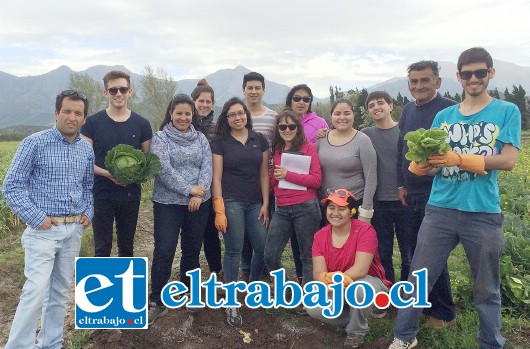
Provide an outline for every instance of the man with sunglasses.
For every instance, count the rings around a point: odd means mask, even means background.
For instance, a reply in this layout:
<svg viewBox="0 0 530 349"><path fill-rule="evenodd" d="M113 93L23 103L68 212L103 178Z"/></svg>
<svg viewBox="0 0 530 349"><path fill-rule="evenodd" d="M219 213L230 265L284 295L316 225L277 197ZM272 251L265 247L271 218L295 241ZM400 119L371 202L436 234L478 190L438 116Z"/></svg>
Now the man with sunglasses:
<svg viewBox="0 0 530 349"><path fill-rule="evenodd" d="M425 207L430 194L433 180L433 176L425 176L419 177L408 171L410 161L405 158L408 148L407 143L404 139L405 134L410 131L414 131L420 128L429 129L436 115L439 111L455 104L455 101L443 97L436 91L440 88L441 80L439 73L439 66L437 62L430 60L424 60L411 64L408 68L408 88L415 100L407 104L403 109L399 122L399 134L397 148L397 184L398 198L405 209L406 213L403 218L403 237L400 249L402 262L401 281L406 281L409 275L409 269L416 246L417 235L425 214ZM423 313L430 317L423 326L439 329L455 325L456 307L453 301L449 274L446 266L429 295L429 300L432 304L431 308L424 309Z"/></svg>
<svg viewBox="0 0 530 349"><path fill-rule="evenodd" d="M152 130L148 120L128 108L128 101L132 94L132 91L129 74L121 71L111 71L103 77L104 87L104 94L110 103L107 108L89 117L81 130L82 136L91 143L94 149L95 157L94 210L94 217L93 224L95 257L110 257L112 246L114 221L116 225L116 229L118 249L118 257L133 257L133 248L141 195L141 186L137 182L126 186L115 179L106 168L104 162L108 151L118 144L128 144L147 153L150 149Z"/></svg>
<svg viewBox="0 0 530 349"><path fill-rule="evenodd" d="M470 265L474 282L473 296L480 323L478 338L480 348L503 348L505 341L500 332L501 320L500 263L503 244L503 216L501 210L498 183L499 170L509 171L514 167L520 146L521 114L514 104L492 98L487 91L489 80L496 76L492 58L486 50L480 47L474 47L462 52L457 63L457 78L465 91L465 100L461 103L443 110L436 115L432 127L440 127L448 133L448 142L452 150L443 155L432 154L424 166L412 161L410 171L419 176L436 173L425 214L418 236L417 248L412 261L411 270L428 269L428 287L431 288L444 267L451 252L459 242L463 245ZM394 330L395 339L390 348L411 348L417 345L418 320L421 310L414 308L404 308L399 310Z"/></svg>
<svg viewBox="0 0 530 349"><path fill-rule="evenodd" d="M80 137L79 131L85 120L88 110L88 101L84 94L74 90L65 90L56 96L55 113L56 124L53 128L33 134L22 141L13 159L2 186L3 195L7 204L27 225L21 239L22 246L25 252L25 262L24 273L27 279L24 285L20 299L5 348L61 348L63 343L63 329L69 288L74 272L75 259L79 254L82 232L89 224L93 214L92 189L93 183L94 153L89 143ZM37 323L40 314L41 321L40 331L36 339Z"/></svg>

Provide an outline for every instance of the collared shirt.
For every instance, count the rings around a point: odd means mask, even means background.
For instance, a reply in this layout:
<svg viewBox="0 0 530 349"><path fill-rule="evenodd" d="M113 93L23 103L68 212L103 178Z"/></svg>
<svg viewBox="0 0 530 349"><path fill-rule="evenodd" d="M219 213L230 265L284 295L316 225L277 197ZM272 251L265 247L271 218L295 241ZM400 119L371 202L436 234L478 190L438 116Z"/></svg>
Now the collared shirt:
<svg viewBox="0 0 530 349"><path fill-rule="evenodd" d="M225 138L212 141L211 146L212 153L223 156L223 170L221 183L222 187L222 194L224 199L233 199L251 203L258 203L262 202L262 197L260 177L260 169L263 159L263 152L267 151L269 147L264 135L249 129L247 142L244 144L237 140L230 134Z"/></svg>
<svg viewBox="0 0 530 349"><path fill-rule="evenodd" d="M94 178L93 170L94 164L94 155L92 147L86 140L80 138L78 134L73 142L69 142L54 126L53 128L33 134L22 141L13 159L2 186L3 195L9 207L27 224L33 228L38 229L45 221L47 217L52 216L86 215L90 220L93 216L93 203L92 190Z"/></svg>

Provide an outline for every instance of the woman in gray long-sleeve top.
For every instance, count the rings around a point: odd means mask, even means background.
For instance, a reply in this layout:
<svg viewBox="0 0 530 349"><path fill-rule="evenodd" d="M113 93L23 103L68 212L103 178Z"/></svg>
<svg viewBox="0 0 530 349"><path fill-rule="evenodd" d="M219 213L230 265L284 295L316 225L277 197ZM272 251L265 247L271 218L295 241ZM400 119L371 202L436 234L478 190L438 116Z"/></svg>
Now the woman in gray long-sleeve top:
<svg viewBox="0 0 530 349"><path fill-rule="evenodd" d="M353 104L349 100L339 99L332 105L331 116L333 128L325 137L318 140L316 144L321 165L322 175L321 197L326 197L328 190L340 188L344 188L352 192L357 200L359 219L369 223L373 214L373 199L377 184L377 156L371 141L369 137L353 128L355 114Z"/></svg>

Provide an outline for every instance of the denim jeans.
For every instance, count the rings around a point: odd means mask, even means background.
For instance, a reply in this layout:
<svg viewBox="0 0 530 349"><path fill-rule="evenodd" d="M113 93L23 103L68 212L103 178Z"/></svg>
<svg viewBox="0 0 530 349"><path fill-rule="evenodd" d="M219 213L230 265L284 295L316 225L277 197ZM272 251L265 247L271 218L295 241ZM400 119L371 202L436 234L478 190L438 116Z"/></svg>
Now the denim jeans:
<svg viewBox="0 0 530 349"><path fill-rule="evenodd" d="M407 225L407 211L406 207L402 205L400 201L376 201L374 207L374 214L371 222L377 234L378 242L378 250L381 263L385 271L386 279L394 283L395 277L393 264L394 232L396 236L401 256L401 281L407 280L411 261L414 250L414 246L409 240L408 232L410 231Z"/></svg>
<svg viewBox="0 0 530 349"><path fill-rule="evenodd" d="M27 279L23 287L22 291L5 349L34 348L58 349L63 347L63 331L68 295L68 289L74 274L75 259L79 254L81 238L83 230L82 225L78 223L69 223L54 226L50 229L42 231L27 227L22 236L21 242L25 252L25 259L24 274ZM35 336L39 314L41 314L41 329L36 340Z"/></svg>
<svg viewBox="0 0 530 349"><path fill-rule="evenodd" d="M109 257L111 253L113 239L114 219L116 223L116 229L118 252L118 257L133 257L133 251L134 239L137 223L140 201L131 201L103 200L99 199L94 201L94 216L92 226L93 224L95 257Z"/></svg>
<svg viewBox="0 0 530 349"><path fill-rule="evenodd" d="M270 225L265 245L265 264L268 270L273 271L282 267L281 260L282 254L287 243L294 233L295 238L298 243L302 265L303 284L313 280L312 269L312 252L313 236L319 229L321 217L319 204L316 198L297 204L277 207Z"/></svg>
<svg viewBox="0 0 530 349"><path fill-rule="evenodd" d="M358 308L350 307L344 299L344 305L341 314L336 318L331 319L327 318L322 315L322 308L318 307L312 308L306 308L308 315L323 322L342 328L349 335L359 335L364 336L369 332L368 318L374 305L363 308ZM361 281L369 283L374 289L376 293L381 292L388 292L388 290L381 280L372 276L368 275L363 278L355 281ZM362 288L357 288L356 299L359 301L364 298L364 293Z"/></svg>
<svg viewBox="0 0 530 349"><path fill-rule="evenodd" d="M250 281L256 281L261 280L264 267L264 247L267 234L267 229L263 224L263 220L258 220L259 212L263 204L259 203L248 203L243 201L231 199L225 199L225 210L228 224L226 234L224 234L225 250L223 265L224 276L227 283L238 280L240 261L243 248L245 234L247 234L251 244L253 252L251 260L250 277Z"/></svg>
<svg viewBox="0 0 530 349"><path fill-rule="evenodd" d="M245 234L241 260L241 271L250 273L250 266L253 252L251 244L247 234ZM274 195L271 190L269 197L269 217L270 221L271 221L275 211L276 204L276 200ZM266 275L268 272L265 267L264 272ZM298 255L299 257L299 252ZM301 274L301 269L300 272Z"/></svg>
<svg viewBox="0 0 530 349"><path fill-rule="evenodd" d="M296 232L293 230L290 241L291 248L296 275L298 277L303 277L303 262L302 264L300 248L296 235ZM320 226L320 221L319 223L319 228ZM319 208L319 212L320 214L320 210Z"/></svg>
<svg viewBox="0 0 530 349"><path fill-rule="evenodd" d="M184 205L153 203L154 223L154 245L153 260L151 270L151 290L150 301L162 304L160 297L160 292L169 280L177 246L179 234L181 235L181 248L182 254L180 264L180 281L189 287L190 285L190 280L186 272L194 269L200 267L199 260L200 253L204 236L204 232L211 204L209 200L200 205L199 211L191 212L188 209L188 205Z"/></svg>
<svg viewBox="0 0 530 349"><path fill-rule="evenodd" d="M406 198L408 204L404 220L404 225L407 230L405 234L408 238L409 245L405 248L407 260L403 265L402 277L406 280L409 276L410 264L412 260L412 255L415 253L418 233L425 215L425 211L429 194L409 194ZM423 314L445 321L452 321L456 316L456 306L453 301L450 278L446 263L440 275L434 284L429 294L429 300L432 304L431 308L424 308ZM405 259L402 253L402 260Z"/></svg>
<svg viewBox="0 0 530 349"><path fill-rule="evenodd" d="M504 244L503 227L503 214L467 212L427 205L426 214L418 234L417 247L411 265L411 270L428 269L428 286L430 290L444 268L450 253L460 241L463 246L471 269L474 282L474 303L477 309L480 325L478 340L481 348L502 348L506 340L500 335L501 319L500 267L500 258ZM418 319L422 309L407 307L399 310L395 324L394 333L397 338L404 340L409 340L415 337L418 331ZM409 278L410 282L415 278Z"/></svg>

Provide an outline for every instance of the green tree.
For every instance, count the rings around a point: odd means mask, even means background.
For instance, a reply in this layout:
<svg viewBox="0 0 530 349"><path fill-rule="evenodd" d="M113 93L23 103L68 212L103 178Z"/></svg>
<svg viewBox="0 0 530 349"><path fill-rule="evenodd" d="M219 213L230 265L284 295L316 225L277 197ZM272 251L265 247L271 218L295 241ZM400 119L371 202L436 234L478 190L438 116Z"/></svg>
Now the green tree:
<svg viewBox="0 0 530 349"><path fill-rule="evenodd" d="M513 85L512 93L507 95L510 99L509 101L515 104L518 108L521 114L521 123L522 129L527 130L530 126L530 117L527 102L526 96L526 92L521 85L517 86Z"/></svg>
<svg viewBox="0 0 530 349"><path fill-rule="evenodd" d="M488 91L491 97L492 96L494 98L501 99L500 94L497 88L493 89L495 90L490 90Z"/></svg>
<svg viewBox="0 0 530 349"><path fill-rule="evenodd" d="M89 102L89 108L88 115L91 115L104 108L107 104L107 100L103 92L103 85L98 82L91 77L86 73L70 73L68 85L70 89L73 89L82 92L87 98Z"/></svg>
<svg viewBox="0 0 530 349"><path fill-rule="evenodd" d="M398 96L397 94L395 101L395 106L404 106L404 99L400 92L398 92Z"/></svg>
<svg viewBox="0 0 530 349"><path fill-rule="evenodd" d="M154 129L158 129L162 120L163 120L168 104L175 94L177 87L177 83L164 69L160 68L154 69L149 66L145 66L143 73L143 78L141 79L139 84L141 92L141 102L140 107L144 116L145 116L152 120L151 124Z"/></svg>
<svg viewBox="0 0 530 349"><path fill-rule="evenodd" d="M404 106L409 103L410 103L410 101L407 96L404 96L403 99L403 106Z"/></svg>
<svg viewBox="0 0 530 349"><path fill-rule="evenodd" d="M331 104L334 103L334 99L335 99L333 87L332 85L329 86L330 96L330 102Z"/></svg>

